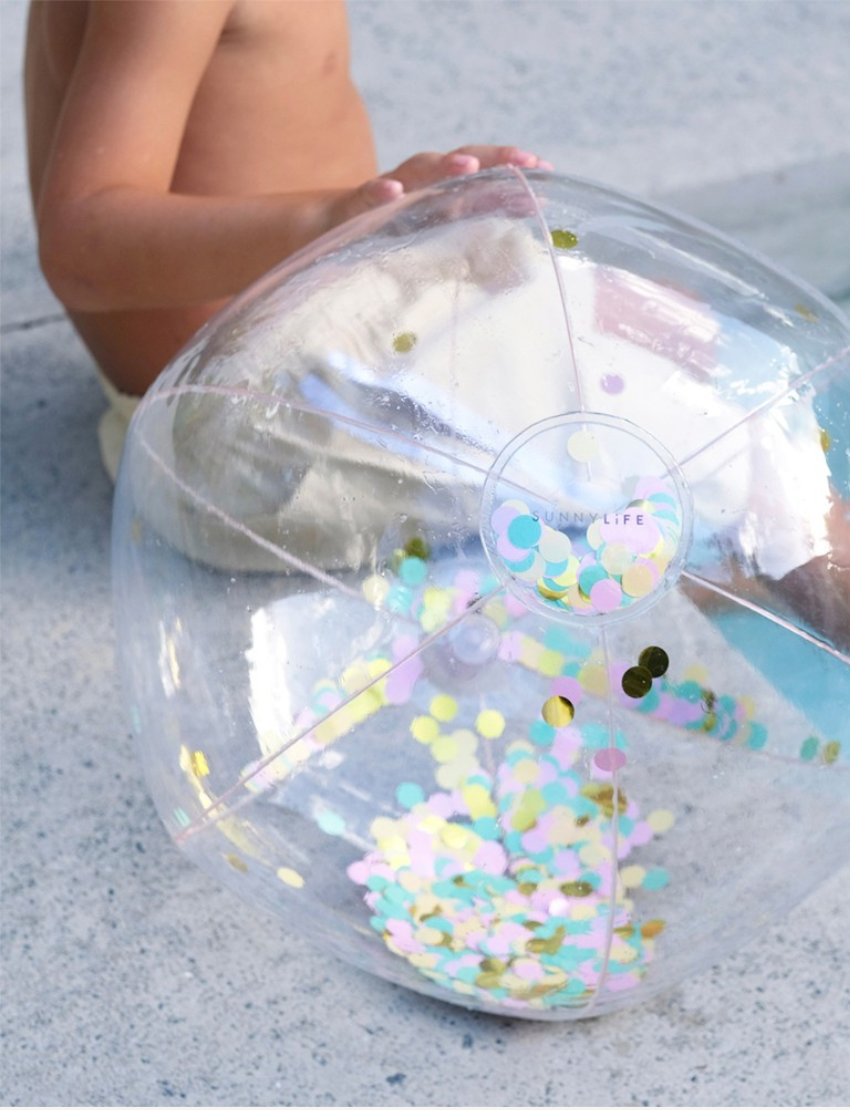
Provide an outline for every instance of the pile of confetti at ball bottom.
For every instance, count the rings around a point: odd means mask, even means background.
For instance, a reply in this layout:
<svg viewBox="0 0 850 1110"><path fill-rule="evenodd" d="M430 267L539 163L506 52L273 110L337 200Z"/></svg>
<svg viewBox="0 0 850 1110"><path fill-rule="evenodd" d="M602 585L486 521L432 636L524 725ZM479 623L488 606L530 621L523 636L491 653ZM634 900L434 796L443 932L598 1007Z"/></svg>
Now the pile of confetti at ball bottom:
<svg viewBox="0 0 850 1110"><path fill-rule="evenodd" d="M394 797L401 816L377 816L370 825L374 848L348 866L348 877L364 889L372 927L389 950L442 987L503 1008L536 1009L587 1005L604 981L606 991L627 991L642 981L666 922L657 916L636 922L633 894L661 891L671 882L667 870L631 861L634 853L673 828L673 812L659 808L642 816L638 803L614 785L614 775L627 761L627 738L597 721L580 722L583 700L605 698L613 682L619 704L687 730L757 750L768 738L749 701L707 691L697 666L678 683L669 681L667 652L650 644L633 660L605 664L598 649L588 653L563 625L552 624L541 642L514 626L528 610L489 574L461 568L447 586L430 582L425 558L400 550L395 583L376 575L363 584L367 599L414 618L426 635L473 606L499 629L497 657L546 678L549 690L525 736L507 743L505 715L478 699L460 699L438 691L410 724L410 734L433 758L433 783L398 782ZM312 703L299 717L303 738L273 761L244 768L250 790L261 791L383 709L408 703L425 675L412 632L397 636L390 652L378 650L358 660L338 678L316 683ZM313 816L324 833L339 837L347 832L344 817L326 808ZM285 868L284 882L299 889L309 880Z"/></svg>

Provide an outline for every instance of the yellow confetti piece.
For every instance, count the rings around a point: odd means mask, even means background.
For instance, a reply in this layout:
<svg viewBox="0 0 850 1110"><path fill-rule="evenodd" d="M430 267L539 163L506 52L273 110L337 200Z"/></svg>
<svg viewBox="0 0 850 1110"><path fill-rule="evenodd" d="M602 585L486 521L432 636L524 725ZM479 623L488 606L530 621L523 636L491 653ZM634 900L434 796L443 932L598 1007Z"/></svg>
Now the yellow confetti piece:
<svg viewBox="0 0 850 1110"><path fill-rule="evenodd" d="M654 585L654 578L652 572L647 566L640 564L633 564L627 568L622 577L621 582L623 591L631 597L638 598L646 596L652 589Z"/></svg>
<svg viewBox="0 0 850 1110"><path fill-rule="evenodd" d="M441 694L434 697L429 706L429 710L432 716L439 721L446 722L450 721L455 717L458 711L458 703L454 698L446 694Z"/></svg>
<svg viewBox="0 0 850 1110"><path fill-rule="evenodd" d="M364 580L362 587L363 594L367 601L378 607L385 599L391 588L389 582L377 575L373 575Z"/></svg>
<svg viewBox="0 0 850 1110"><path fill-rule="evenodd" d="M428 833L434 833L439 831L445 823L445 819L435 814L428 814L417 822L417 828Z"/></svg>
<svg viewBox="0 0 850 1110"><path fill-rule="evenodd" d="M536 670L541 655L544 649L540 643L528 636L523 636L520 643L519 660L523 665L532 670Z"/></svg>
<svg viewBox="0 0 850 1110"><path fill-rule="evenodd" d="M462 789L462 795L472 820L477 820L483 817L495 817L498 811L488 791L483 785L473 784Z"/></svg>
<svg viewBox="0 0 850 1110"><path fill-rule="evenodd" d="M748 718L752 718L756 716L756 704L754 699L748 695L743 695L738 699L743 709L745 714Z"/></svg>
<svg viewBox="0 0 850 1110"><path fill-rule="evenodd" d="M359 662L345 669L340 680L340 686L343 691L348 694L356 693L369 683L370 679L368 667L363 662Z"/></svg>
<svg viewBox="0 0 850 1110"><path fill-rule="evenodd" d="M451 762L439 765L435 773L435 779L441 788L449 790L460 787L467 778L477 770L477 763L474 757L462 756Z"/></svg>
<svg viewBox="0 0 850 1110"><path fill-rule="evenodd" d="M505 720L503 715L497 710L485 710L478 714L476 721L476 728L480 735L487 739L496 739L501 736L505 728Z"/></svg>
<svg viewBox="0 0 850 1110"><path fill-rule="evenodd" d="M609 858L609 853L601 844L595 843L591 843L583 846L579 851L579 858L586 866L594 866L603 862Z"/></svg>
<svg viewBox="0 0 850 1110"><path fill-rule="evenodd" d="M567 595L567 599L570 607L578 612L586 611L590 609L591 605L588 598L581 591L578 585L574 584L569 587Z"/></svg>
<svg viewBox="0 0 850 1110"><path fill-rule="evenodd" d="M408 331L395 335L392 343L393 351L400 354L409 353L413 348L417 341L416 333Z"/></svg>
<svg viewBox="0 0 850 1110"><path fill-rule="evenodd" d="M453 823L447 823L441 831L440 836L441 841L447 846L451 848L462 850L472 843L479 840L477 836L469 830L463 827Z"/></svg>
<svg viewBox="0 0 850 1110"><path fill-rule="evenodd" d="M694 682L703 687L707 686L709 680L708 669L704 664L698 663L693 663L686 668L683 673L683 678L687 681Z"/></svg>
<svg viewBox="0 0 850 1110"><path fill-rule="evenodd" d="M418 942L428 945L439 945L443 938L442 931L426 925L424 925L414 931L414 937Z"/></svg>
<svg viewBox="0 0 850 1110"><path fill-rule="evenodd" d="M580 669L577 676L579 683L591 695L603 697L608 693L608 680L604 666L592 664Z"/></svg>
<svg viewBox="0 0 850 1110"><path fill-rule="evenodd" d="M594 520L588 528L586 534L587 542L593 550L598 550L604 542L601 533L601 525L599 520Z"/></svg>
<svg viewBox="0 0 850 1110"><path fill-rule="evenodd" d="M633 865L620 869L619 877L626 888L635 888L641 885L646 875L646 869L637 865Z"/></svg>
<svg viewBox="0 0 850 1110"><path fill-rule="evenodd" d="M598 450L597 440L591 432L584 430L572 433L567 442L567 451L573 460L579 462L587 462L596 457Z"/></svg>
<svg viewBox="0 0 850 1110"><path fill-rule="evenodd" d="M638 951L629 945L621 943L613 943L610 954L611 958L621 964L627 964L632 962L638 958Z"/></svg>
<svg viewBox="0 0 850 1110"><path fill-rule="evenodd" d="M549 831L551 842L567 846L573 842L579 834L584 840L584 830L576 824L575 815L568 807L556 806L549 811Z"/></svg>
<svg viewBox="0 0 850 1110"><path fill-rule="evenodd" d="M370 828L371 836L379 843L386 839L395 835L397 831L397 822L387 817L377 817L372 822Z"/></svg>
<svg viewBox="0 0 850 1110"><path fill-rule="evenodd" d="M378 844L382 851L389 856L406 854L407 848L407 844L404 838L398 835L393 835L384 837L378 839Z"/></svg>
<svg viewBox="0 0 850 1110"><path fill-rule="evenodd" d="M413 967L426 969L436 967L439 959L436 952L410 952L409 957L406 952L404 954L409 962L413 963ZM455 981L451 985L456 991L459 987L459 983Z"/></svg>
<svg viewBox="0 0 850 1110"><path fill-rule="evenodd" d="M390 660L384 657L380 657L369 661L367 665L369 673L371 679L374 679L384 674L390 669L391 665Z"/></svg>
<svg viewBox="0 0 850 1110"><path fill-rule="evenodd" d="M673 812L663 809L653 811L649 814L646 820L653 832L660 835L670 830L676 821Z"/></svg>
<svg viewBox="0 0 850 1110"><path fill-rule="evenodd" d="M315 726L312 733L315 740L322 746L327 746L346 732L351 726L352 722L346 710L340 710Z"/></svg>
<svg viewBox="0 0 850 1110"><path fill-rule="evenodd" d="M385 702L381 691L377 686L373 686L355 697L340 714L347 715L351 724L361 722L379 710Z"/></svg>
<svg viewBox="0 0 850 1110"><path fill-rule="evenodd" d="M457 743L453 736L449 735L439 735L433 742L431 746L431 751L434 758L440 763L449 763L457 759L459 752Z"/></svg>
<svg viewBox="0 0 850 1110"><path fill-rule="evenodd" d="M558 600L566 596L567 592L567 584L560 588L553 588L547 584L543 578L537 580L536 586L537 592L546 599L551 600Z"/></svg>
<svg viewBox="0 0 850 1110"><path fill-rule="evenodd" d="M424 591L423 598L423 604L427 609L447 613L451 604L452 596L450 591L446 589L434 586L430 586Z"/></svg>
<svg viewBox="0 0 850 1110"><path fill-rule="evenodd" d="M526 785L532 784L537 780L539 772L539 768L536 762L530 759L523 759L516 763L513 768L513 776L517 782Z"/></svg>
<svg viewBox="0 0 850 1110"><path fill-rule="evenodd" d="M828 452L831 446L831 437L828 431L823 428L819 428L819 439L820 445L824 453Z"/></svg>
<svg viewBox="0 0 850 1110"><path fill-rule="evenodd" d="M248 873L248 866L241 857L233 853L229 853L223 856L227 863L234 869L242 873Z"/></svg>
<svg viewBox="0 0 850 1110"><path fill-rule="evenodd" d="M519 831L526 831L535 825L537 817L546 809L546 803L540 791L535 789L529 789L524 792L519 801L518 807L511 820L512 827Z"/></svg>
<svg viewBox="0 0 850 1110"><path fill-rule="evenodd" d="M398 883L406 892L414 894L423 888L423 879L412 871L407 871L398 876Z"/></svg>
<svg viewBox="0 0 850 1110"><path fill-rule="evenodd" d="M208 762L204 752L200 750L194 750L191 755L191 767L194 774L199 778L209 775L210 771Z"/></svg>
<svg viewBox="0 0 850 1110"><path fill-rule="evenodd" d="M439 726L438 722L433 718L429 716L418 716L411 721L410 730L412 737L421 743L430 744L434 742L440 735Z"/></svg>
<svg viewBox="0 0 850 1110"><path fill-rule="evenodd" d="M600 561L603 567L609 574L620 576L633 562L634 556L624 544L618 543L611 543L606 546L600 557Z"/></svg>
<svg viewBox="0 0 850 1110"><path fill-rule="evenodd" d="M584 900L577 902L571 909L570 916L574 921L590 920L597 916L597 907L591 902Z"/></svg>
<svg viewBox="0 0 850 1110"><path fill-rule="evenodd" d="M559 675L564 662L564 658L562 654L552 649L545 649L541 654L538 665L538 669L541 674L547 677L555 677Z"/></svg>
<svg viewBox="0 0 850 1110"><path fill-rule="evenodd" d="M297 889L302 888L305 884L305 880L298 872L293 869L285 867L279 867L276 873L279 880L287 885Z"/></svg>
<svg viewBox="0 0 850 1110"><path fill-rule="evenodd" d="M551 563L560 563L568 559L571 553L572 543L567 535L544 525L541 536L538 542L538 551L544 559Z"/></svg>
<svg viewBox="0 0 850 1110"><path fill-rule="evenodd" d="M477 750L479 742L479 736L470 729L459 729L451 734L457 745L460 758L465 758L474 755Z"/></svg>

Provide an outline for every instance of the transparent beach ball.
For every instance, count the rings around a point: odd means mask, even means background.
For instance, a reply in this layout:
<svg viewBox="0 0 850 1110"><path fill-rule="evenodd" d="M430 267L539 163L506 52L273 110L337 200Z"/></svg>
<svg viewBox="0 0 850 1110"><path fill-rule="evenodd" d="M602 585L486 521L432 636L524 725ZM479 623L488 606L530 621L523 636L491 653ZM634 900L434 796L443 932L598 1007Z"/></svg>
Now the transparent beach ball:
<svg viewBox="0 0 850 1110"><path fill-rule="evenodd" d="M850 322L820 295L705 227L594 184L508 168L438 185L348 224L268 275L207 325L147 394L130 427L115 500L114 572L118 645L127 702L153 796L171 836L196 863L336 956L402 985L464 1006L519 1017L571 1020L645 1000L722 957L797 902L850 856Z"/></svg>

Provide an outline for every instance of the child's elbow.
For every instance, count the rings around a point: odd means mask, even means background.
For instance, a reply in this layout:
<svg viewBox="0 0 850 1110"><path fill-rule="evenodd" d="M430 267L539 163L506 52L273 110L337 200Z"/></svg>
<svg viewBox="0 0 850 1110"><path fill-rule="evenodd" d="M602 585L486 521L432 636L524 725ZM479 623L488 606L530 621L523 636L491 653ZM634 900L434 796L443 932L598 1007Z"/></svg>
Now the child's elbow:
<svg viewBox="0 0 850 1110"><path fill-rule="evenodd" d="M39 219L38 236L39 263L43 274L52 291L65 308L71 311L88 312L108 311L112 306L108 288L99 277L95 254L91 247L69 221L56 218Z"/></svg>

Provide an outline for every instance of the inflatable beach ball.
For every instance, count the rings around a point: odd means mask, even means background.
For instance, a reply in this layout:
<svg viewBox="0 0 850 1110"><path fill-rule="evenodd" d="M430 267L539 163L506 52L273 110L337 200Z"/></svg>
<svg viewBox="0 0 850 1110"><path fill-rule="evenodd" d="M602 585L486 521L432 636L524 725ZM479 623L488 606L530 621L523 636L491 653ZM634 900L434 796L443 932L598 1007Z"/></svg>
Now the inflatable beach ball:
<svg viewBox="0 0 850 1110"><path fill-rule="evenodd" d="M646 999L733 950L848 861L850 843L850 323L820 295L706 228L602 187L541 172L505 168L426 189L343 227L269 274L202 330L147 394L131 425L115 500L114 569L118 648L130 715L155 802L174 841L203 868L333 954L399 984L468 1007L527 1018L568 1019L604 1013Z"/></svg>

